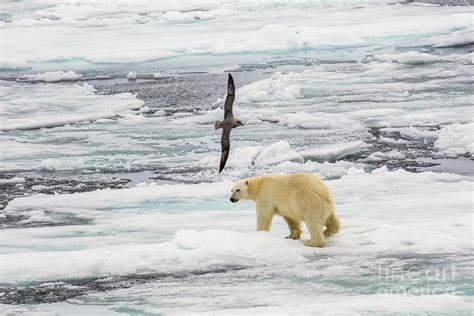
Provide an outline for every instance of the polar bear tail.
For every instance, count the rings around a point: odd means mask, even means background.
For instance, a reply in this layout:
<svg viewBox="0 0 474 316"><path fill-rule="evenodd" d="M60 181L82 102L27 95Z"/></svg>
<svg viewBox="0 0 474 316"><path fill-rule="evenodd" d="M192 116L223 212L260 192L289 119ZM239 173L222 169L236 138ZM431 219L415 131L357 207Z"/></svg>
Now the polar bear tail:
<svg viewBox="0 0 474 316"><path fill-rule="evenodd" d="M325 224L326 228L325 232L324 230L324 235L327 236L329 236L335 234L339 231L340 226L340 222L339 220L333 212L327 219Z"/></svg>

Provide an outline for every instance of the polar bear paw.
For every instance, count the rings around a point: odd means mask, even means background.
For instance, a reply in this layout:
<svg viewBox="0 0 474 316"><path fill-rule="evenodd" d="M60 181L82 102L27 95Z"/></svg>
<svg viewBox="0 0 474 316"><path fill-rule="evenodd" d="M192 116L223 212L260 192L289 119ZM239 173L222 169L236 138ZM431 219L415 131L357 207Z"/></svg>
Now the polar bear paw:
<svg viewBox="0 0 474 316"><path fill-rule="evenodd" d="M291 232L287 237L284 238L289 239L297 240L301 239L301 231L295 231Z"/></svg>
<svg viewBox="0 0 474 316"><path fill-rule="evenodd" d="M313 247L324 247L326 241L322 240L311 239L304 242L305 247L306 246Z"/></svg>

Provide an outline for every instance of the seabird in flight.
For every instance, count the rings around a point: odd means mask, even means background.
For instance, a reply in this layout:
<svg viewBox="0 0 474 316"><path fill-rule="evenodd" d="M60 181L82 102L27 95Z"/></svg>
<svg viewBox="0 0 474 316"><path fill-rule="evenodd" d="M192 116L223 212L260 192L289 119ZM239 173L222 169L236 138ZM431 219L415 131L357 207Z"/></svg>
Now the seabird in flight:
<svg viewBox="0 0 474 316"><path fill-rule="evenodd" d="M225 101L224 112L224 121L216 121L215 125L215 129L223 129L221 140L221 144L222 150L220 163L219 174L224 168L229 155L230 147L230 134L233 128L240 126L244 126L241 120L234 117L232 109L235 98L235 88L233 79L230 73L228 79L228 85L227 96Z"/></svg>

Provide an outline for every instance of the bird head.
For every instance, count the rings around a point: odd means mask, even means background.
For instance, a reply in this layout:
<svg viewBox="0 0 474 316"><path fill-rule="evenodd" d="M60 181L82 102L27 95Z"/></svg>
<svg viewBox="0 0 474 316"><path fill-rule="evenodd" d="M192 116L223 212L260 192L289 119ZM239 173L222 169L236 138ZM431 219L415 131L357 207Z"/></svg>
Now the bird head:
<svg viewBox="0 0 474 316"><path fill-rule="evenodd" d="M237 119L236 122L236 126L234 127L243 126L244 126L243 122L239 119Z"/></svg>

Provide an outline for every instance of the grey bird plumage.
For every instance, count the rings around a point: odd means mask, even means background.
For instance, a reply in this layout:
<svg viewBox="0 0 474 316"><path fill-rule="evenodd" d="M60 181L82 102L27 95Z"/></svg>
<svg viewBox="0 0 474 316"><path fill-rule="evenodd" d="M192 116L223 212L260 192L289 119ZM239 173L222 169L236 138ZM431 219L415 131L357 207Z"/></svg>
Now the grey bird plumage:
<svg viewBox="0 0 474 316"><path fill-rule="evenodd" d="M233 105L235 98L235 87L233 79L230 73L228 79L228 85L227 94L224 107L224 121L215 121L215 129L223 129L221 140L221 146L222 150L219 170L219 174L224 168L229 155L230 149L230 134L233 128L240 126L244 126L241 120L234 117L233 112Z"/></svg>

